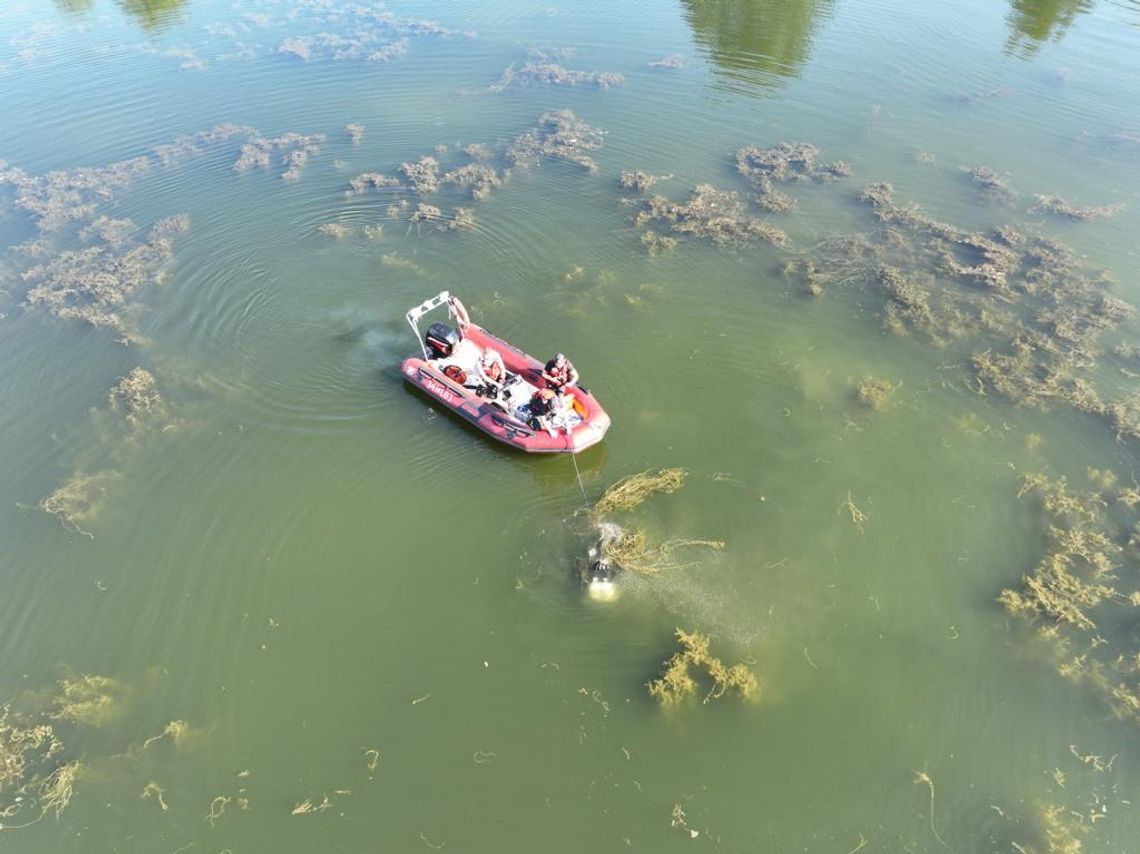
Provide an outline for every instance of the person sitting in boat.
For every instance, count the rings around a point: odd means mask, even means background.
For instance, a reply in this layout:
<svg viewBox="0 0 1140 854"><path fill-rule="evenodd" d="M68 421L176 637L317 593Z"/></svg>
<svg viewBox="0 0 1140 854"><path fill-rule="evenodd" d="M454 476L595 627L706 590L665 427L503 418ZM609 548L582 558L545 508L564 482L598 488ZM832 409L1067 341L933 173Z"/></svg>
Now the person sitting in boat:
<svg viewBox="0 0 1140 854"><path fill-rule="evenodd" d="M556 390L574 386L579 381L579 375L575 368L563 353L557 353L555 357L548 361L542 373L548 387Z"/></svg>
<svg viewBox="0 0 1140 854"><path fill-rule="evenodd" d="M529 424L533 429L544 429L552 436L556 435L552 421L559 406L558 393L550 387L536 390L530 401L529 406L530 415Z"/></svg>
<svg viewBox="0 0 1140 854"><path fill-rule="evenodd" d="M498 398L507 374L501 354L493 348L487 347L483 351L476 364L476 374L480 384L479 392L482 396L493 399Z"/></svg>
<svg viewBox="0 0 1140 854"><path fill-rule="evenodd" d="M529 407L531 416L529 425L534 429L545 429L552 437L556 435L556 429L568 431L567 414L572 412L573 398L567 389L563 388L558 389L544 388L536 391L531 399Z"/></svg>

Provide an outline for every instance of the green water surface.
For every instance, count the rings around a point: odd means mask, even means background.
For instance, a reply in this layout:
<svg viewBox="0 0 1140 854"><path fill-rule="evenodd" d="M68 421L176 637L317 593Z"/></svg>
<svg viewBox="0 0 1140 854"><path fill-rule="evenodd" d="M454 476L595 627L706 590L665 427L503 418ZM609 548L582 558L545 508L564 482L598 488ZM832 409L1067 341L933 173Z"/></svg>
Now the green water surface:
<svg viewBox="0 0 1140 854"><path fill-rule="evenodd" d="M31 710L65 677L99 673L124 685L116 715L100 727L57 722L67 757L83 764L69 807L23 830L0 830L0 849L16 852L617 851L909 851L1047 851L1038 820L1043 806L1063 807L1086 851L1140 851L1140 732L1085 688L1062 679L1029 632L994 601L1041 559L1048 524L1034 503L1018 500L1019 472L1045 470L1083 484L1090 465L1128 478L1139 468L1136 442L1118 441L1104 422L1060 406L1038 411L968 389L968 346L884 334L874 299L857 290L810 299L780 273L783 263L837 232L868 225L856 192L874 180L966 229L1033 221L1115 276L1117 297L1140 305L1136 236L1139 232L1140 6L1133 1L680 0L363 3L405 21L431 19L449 32L406 26L406 52L386 62L280 52L288 38L359 33L358 4L331 2L32 0L0 9L0 158L32 175L116 163L227 121L265 135L324 134L298 181L282 180L283 166L235 172L240 140L208 145L99 198L99 212L141 224L187 213L163 282L137 291L133 340L25 306L23 242L37 237L35 223L0 186L0 701ZM624 578L616 602L589 602L573 575L591 535L571 459L523 457L471 431L402 384L398 361L417 350L402 313L445 287L464 298L477 322L538 356L564 349L614 420L606 442L577 459L589 501L619 477L651 467L685 466L688 484L643 506L634 517L654 535L722 539L726 549L659 576ZM789 232L790 247L719 248L690 239L659 257L645 253L621 170L673 176L653 188L679 201L701 182L747 193L734 167L735 150L806 141L854 169L847 181L790 187L798 207L771 220ZM385 189L346 198L349 179L431 153L452 168L471 142L496 151L557 108L607 132L593 172L556 160L518 169L483 202L447 190L434 204L474 208L475 229L441 232L386 209L402 195ZM726 661L748 661L764 685L760 698L657 707L644 688L674 649L674 627L707 632ZM169 410L164 428L132 432L106 402L109 389L135 366L152 372ZM83 535L38 506L76 471L118 473ZM490 87L534 48L573 70L618 72L624 84ZM1126 208L1114 219L1080 224L1027 212L1034 192ZM983 204L961 168L983 165L1007 176L1019 199L1012 209ZM865 375L897 383L890 408L874 413L854 398ZM1136 382L1106 361L1099 381L1127 394ZM140 745L172 721L186 721L191 735ZM1129 319L1107 341L1140 344L1140 328ZM1104 629L1135 645L1136 619ZM860 531L843 505L848 496L868 516ZM332 222L354 229L339 241L317 231ZM1074 754L1117 757L1102 771ZM141 794L154 781L169 809ZM330 807L294 817L299 802ZM1119 570L1135 584L1135 554Z"/></svg>

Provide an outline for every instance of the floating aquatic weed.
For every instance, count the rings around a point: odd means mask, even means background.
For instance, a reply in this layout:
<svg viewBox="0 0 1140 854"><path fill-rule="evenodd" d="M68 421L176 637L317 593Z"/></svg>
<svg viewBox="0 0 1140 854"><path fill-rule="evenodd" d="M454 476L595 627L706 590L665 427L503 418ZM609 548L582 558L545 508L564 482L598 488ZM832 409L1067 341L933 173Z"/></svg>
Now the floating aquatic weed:
<svg viewBox="0 0 1140 854"><path fill-rule="evenodd" d="M413 193L423 198L452 186L468 193L474 200L484 200L510 176L510 169L485 163L495 156L488 147L480 144L469 144L460 149L464 155L478 162L468 162L445 170L438 158L447 156L449 149L445 146L436 146L436 156L422 155L416 160L403 162L396 168L402 178L389 177L379 172L365 172L351 179L344 195L351 197L376 189L390 189L399 193ZM570 110L544 113L537 126L499 149L503 163L508 166L535 165L545 158L560 159L575 163L589 170L597 167L586 153L601 147L603 132L579 121ZM475 223L473 209L457 206L449 217L443 215L441 206L424 202L409 215L414 223L435 222L444 230L460 230L473 228ZM410 204L408 198L399 198L387 207L389 218L400 219Z"/></svg>
<svg viewBox="0 0 1140 854"><path fill-rule="evenodd" d="M1136 513L1126 499L1109 503L1100 491L1075 491L1064 478L1051 479L1044 474L1025 475L1019 496L1036 495L1049 518L1047 552L1031 573L1024 576L1020 588L1003 590L998 600L1010 614L1036 623L1038 636L1049 644L1059 673L1068 679L1087 684L1103 698L1118 717L1140 721L1140 654L1132 637L1121 637L1100 627L1100 614L1115 622L1117 608L1133 608L1140 599L1140 589L1132 575L1119 575L1118 561L1137 524ZM1107 489L1105 472L1094 470L1094 484ZM1073 643L1084 643L1087 648L1074 653Z"/></svg>
<svg viewBox="0 0 1140 854"><path fill-rule="evenodd" d="M189 220L185 215L157 221L144 242L127 241L114 248L108 243L58 253L48 261L26 269L21 275L23 282L31 286L24 299L29 306L44 308L56 317L81 320L92 325L117 330L127 338L131 335L123 309L144 285L162 282L165 267L173 255L172 236L185 232L189 227Z"/></svg>
<svg viewBox="0 0 1140 854"><path fill-rule="evenodd" d="M587 153L601 148L604 142L604 131L583 122L570 110L548 111L539 117L537 126L516 137L506 150L506 157L509 164L523 166L534 165L546 158L562 160L578 165L589 171L596 171L597 165Z"/></svg>
<svg viewBox="0 0 1140 854"><path fill-rule="evenodd" d="M892 393L899 387L888 380L867 376L860 381L856 391L857 399L866 406L877 411L885 408Z"/></svg>
<svg viewBox="0 0 1140 854"><path fill-rule="evenodd" d="M10 707L4 705L0 710L0 790L20 781L28 767L32 757L36 754L42 754L46 759L63 749L61 745L50 726L41 724L30 726L23 726L14 721Z"/></svg>
<svg viewBox="0 0 1140 854"><path fill-rule="evenodd" d="M927 785L929 792L929 812L930 828L932 833L941 846L948 850L952 850L942 838L935 827L935 796L934 781L925 770L916 772L915 784Z"/></svg>
<svg viewBox="0 0 1140 854"><path fill-rule="evenodd" d="M683 549L706 548L718 551L724 548L724 541L704 539L673 538L652 545L643 529L626 530L615 527L610 531L603 519L608 514L633 510L653 494L670 494L682 486L687 473L682 467L654 471L648 470L625 477L609 487L592 508L592 515L602 533L599 543L600 556L609 563L639 574L652 574L665 570L691 566L692 562L678 560L678 553Z"/></svg>
<svg viewBox="0 0 1140 854"><path fill-rule="evenodd" d="M707 239L719 246L739 246L747 244L758 238L779 246L787 244L787 234L780 229L762 220L752 217L736 192L717 189L711 185L703 184L697 186L688 200L682 203L673 202L662 196L656 195L645 201L634 222L638 225L654 222L666 223L675 233Z"/></svg>
<svg viewBox="0 0 1140 854"><path fill-rule="evenodd" d="M1007 178L986 166L972 167L964 170L968 177L977 187L982 198L992 203L1001 204L1011 204L1016 196L1011 187Z"/></svg>
<svg viewBox="0 0 1140 854"><path fill-rule="evenodd" d="M727 692L732 691L745 698L755 697L759 693L760 683L756 676L742 662L729 667L710 653L710 641L709 636L677 628L675 633L681 648L665 663L662 675L647 684L649 695L665 705L672 705L696 693L698 684L692 675L692 668L702 671L711 683L703 702L724 696Z"/></svg>
<svg viewBox="0 0 1140 854"><path fill-rule="evenodd" d="M487 146L481 143L470 143L462 146L459 150L474 161L483 161L490 160L493 156L492 150Z"/></svg>
<svg viewBox="0 0 1140 854"><path fill-rule="evenodd" d="M47 776L39 785L37 789L37 806L41 811L41 817L49 812L54 812L57 818L69 804L74 790L74 785L83 771L83 766L77 761L72 761L58 767Z"/></svg>
<svg viewBox="0 0 1140 854"><path fill-rule="evenodd" d="M388 267L398 269L406 270L417 275L426 275L426 270L415 262L396 253L387 253L381 256L381 265Z"/></svg>
<svg viewBox="0 0 1140 854"><path fill-rule="evenodd" d="M254 138L258 136L257 130L249 126L227 123L218 125L207 130L177 137L171 142L158 145L152 148L152 154L161 165L168 166L174 165L192 157L201 156L208 148L236 137Z"/></svg>
<svg viewBox="0 0 1140 854"><path fill-rule="evenodd" d="M795 199L775 189L773 183L814 180L825 181L848 177L853 173L850 165L843 161L822 165L818 164L820 150L812 144L783 142L771 148L745 147L736 152L737 171L751 182L757 191L757 203L764 209L771 212L786 212L796 205Z"/></svg>
<svg viewBox="0 0 1140 854"><path fill-rule="evenodd" d="M114 198L115 193L133 184L136 179L150 171L153 165L150 158L143 156L101 167L79 167L68 171L58 170L39 176L30 175L0 160L0 186L9 185L15 189L14 206L28 213L42 232L55 232L74 222L92 217L100 205Z"/></svg>
<svg viewBox="0 0 1140 854"><path fill-rule="evenodd" d="M370 172L356 176L349 181L349 189L345 191L345 195L349 197L362 194L373 188L377 189L387 187L398 187L402 185L399 179L389 177L380 173Z"/></svg>
<svg viewBox="0 0 1140 854"><path fill-rule="evenodd" d="M225 814L226 808L233 800L230 796L220 795L214 797L211 802L208 810L204 817L212 826Z"/></svg>
<svg viewBox="0 0 1140 854"><path fill-rule="evenodd" d="M666 253L675 251L678 243L677 239L666 235L660 235L650 229L643 232L641 236L641 242L647 253L651 256L657 256Z"/></svg>
<svg viewBox="0 0 1140 854"><path fill-rule="evenodd" d="M500 171L481 163L471 163L445 173L441 179L444 184L452 184L461 188L470 190L472 197L478 200L482 200L489 197L493 189L502 185L508 172Z"/></svg>
<svg viewBox="0 0 1140 854"><path fill-rule="evenodd" d="M452 215L447 225L448 230L463 230L474 229L476 225L475 213L471 208L457 207L452 211Z"/></svg>
<svg viewBox="0 0 1140 854"><path fill-rule="evenodd" d="M147 799L154 798L164 813L170 808L164 798L165 790L160 787L156 782L150 781L145 786L140 796L141 799Z"/></svg>
<svg viewBox="0 0 1140 854"><path fill-rule="evenodd" d="M315 804L309 799L296 804L291 811L291 815L308 815L322 812L330 808L332 804L327 795L324 796L319 804Z"/></svg>
<svg viewBox="0 0 1140 854"><path fill-rule="evenodd" d="M280 20L272 20L265 14L247 15L235 26L220 25L213 28L211 35L231 40L237 50L234 55L244 57L258 56L258 50L250 47L243 33L252 25L263 29L273 23L302 26L308 31L303 34L287 36L278 43L274 52L307 62L387 62L405 55L409 50L413 39L432 37L436 38L475 37L475 33L456 30L431 20L400 17L375 4L359 4L335 5L321 2L297 4L287 10Z"/></svg>
<svg viewBox="0 0 1140 854"><path fill-rule="evenodd" d="M439 169L439 162L432 156L421 156L418 161L401 163L398 169L408 180L416 193L422 195L433 193L439 189L440 182Z"/></svg>
<svg viewBox="0 0 1140 854"><path fill-rule="evenodd" d="M1130 397L1106 401L1082 375L1096 360L1098 334L1119 324L1133 312L1130 305L1103 292L1113 283L1104 271L1085 268L1074 253L1056 240L1007 226L980 235L931 218L915 205L896 205L891 184L877 183L864 188L859 199L871 206L882 227L881 240L873 254L888 301L884 307L884 323L895 331L922 329L936 345L952 337L976 336L988 341L971 356L972 386L980 395L992 390L1016 402L1040 407L1055 400L1104 419L1121 438L1140 438L1140 399ZM937 306L927 293L900 290L896 285L916 276L928 276L931 270L961 286L957 288L939 287ZM840 257L835 260L836 276L851 269L854 261ZM857 281L874 282L869 271L860 274L856 266Z"/></svg>
<svg viewBox="0 0 1140 854"><path fill-rule="evenodd" d="M1038 832L1045 849L1050 854L1079 854L1083 849L1081 835L1089 829L1074 818L1073 812L1053 803L1038 807ZM1084 818L1077 813L1077 818ZM1018 845L1019 850L1026 851Z"/></svg>
<svg viewBox="0 0 1140 854"><path fill-rule="evenodd" d="M345 130L350 142L354 145L358 145L363 141L365 133L365 128L363 124L355 123L350 123L345 126Z"/></svg>
<svg viewBox="0 0 1140 854"><path fill-rule="evenodd" d="M623 84L626 80L621 74L613 72L583 71L568 69L551 60L555 57L539 51L533 59L521 64L513 63L505 69L496 83L488 87L489 92L502 92L508 88L520 86L573 86L581 84L594 86L600 89L606 89Z"/></svg>
<svg viewBox="0 0 1140 854"><path fill-rule="evenodd" d="M135 368L115 384L108 393L108 406L91 414L111 460L117 462L156 432L164 432L176 425L151 373L141 368ZM109 467L96 471L78 469L61 485L40 502L40 508L58 518L64 526L78 533L93 537L87 527L100 513L106 497L122 479L121 472Z"/></svg>
<svg viewBox="0 0 1140 854"><path fill-rule="evenodd" d="M97 218L79 232L79 237L83 242L101 241L109 245L112 250L120 250L138 230L138 226L130 219L116 219L104 215Z"/></svg>
<svg viewBox="0 0 1140 854"><path fill-rule="evenodd" d="M0 821L13 818L25 810L39 814L18 826L22 827L39 820L50 810L60 811L66 806L71 794L71 788L80 767L76 762L61 762L58 758L65 748L50 724L27 721L14 714L9 706L0 706ZM0 823L0 830L14 829L14 826Z"/></svg>
<svg viewBox="0 0 1140 854"><path fill-rule="evenodd" d="M659 60L651 61L647 64L648 67L659 68L674 70L683 68L685 63L684 57L680 54L670 54Z"/></svg>
<svg viewBox="0 0 1140 854"><path fill-rule="evenodd" d="M602 539L600 553L608 563L625 570L645 575L654 574L666 570L684 568L695 564L691 561L678 561L677 551L690 548L707 548L717 552L725 547L724 541L702 539L672 538L655 545L649 543L646 532L642 529L623 530L615 536Z"/></svg>
<svg viewBox="0 0 1140 854"><path fill-rule="evenodd" d="M368 224L363 227L363 233L365 237L371 240L379 239L383 234L383 225L378 223Z"/></svg>
<svg viewBox="0 0 1140 854"><path fill-rule="evenodd" d="M609 487L594 505L593 511L598 517L615 512L632 510L654 494L671 494L682 487L688 472L683 468L669 468L656 471L648 470L624 477Z"/></svg>
<svg viewBox="0 0 1140 854"><path fill-rule="evenodd" d="M385 62L404 55L410 44L407 38L390 39L378 30L367 31L358 30L351 35L342 35L334 33L318 33L310 35L288 37L282 40L277 49L278 54L296 57L304 62L312 60Z"/></svg>
<svg viewBox="0 0 1140 854"><path fill-rule="evenodd" d="M158 390L156 380L150 372L140 367L136 367L114 385L108 395L109 405L115 411L123 410L127 421L135 428L165 422L167 418L165 404Z"/></svg>
<svg viewBox="0 0 1140 854"><path fill-rule="evenodd" d="M53 702L52 718L92 726L103 726L121 715L125 687L120 682L112 678L91 674L83 674L75 677L65 677L57 683L59 691Z"/></svg>
<svg viewBox="0 0 1140 854"><path fill-rule="evenodd" d="M255 137L243 145L233 168L235 172L244 172L257 168L270 169L275 154L279 156L278 163L287 167L281 176L284 180L294 181L299 179L310 156L316 155L325 139L323 134L306 135L291 132L275 138Z"/></svg>
<svg viewBox="0 0 1140 854"><path fill-rule="evenodd" d="M354 230L352 226L342 223L325 223L317 227L317 231L321 236L337 240L342 240L352 236L354 234Z"/></svg>
<svg viewBox="0 0 1140 854"><path fill-rule="evenodd" d="M861 535L864 531L864 523L868 520L869 515L863 512L853 501L850 489L845 500L837 509L837 515L845 511L849 513L852 523Z"/></svg>
<svg viewBox="0 0 1140 854"><path fill-rule="evenodd" d="M877 268L877 281L888 300L884 313L884 321L888 329L912 327L927 329L933 329L935 325L933 312L929 303L929 292L905 277L900 270L884 263Z"/></svg>
<svg viewBox="0 0 1140 854"><path fill-rule="evenodd" d="M366 767L370 781L379 764L381 756L380 751L374 748L364 750L363 754L366 762Z"/></svg>
<svg viewBox="0 0 1140 854"><path fill-rule="evenodd" d="M1117 481L1117 477L1116 473L1109 469L1104 469L1088 466L1086 469L1086 474L1090 482L1102 490L1109 490L1113 488Z"/></svg>
<svg viewBox="0 0 1140 854"><path fill-rule="evenodd" d="M46 512L57 517L67 528L90 537L91 533L85 529L98 515L109 492L123 477L118 471L104 470L92 473L76 471L59 487L43 499L39 506Z"/></svg>
<svg viewBox="0 0 1140 854"><path fill-rule="evenodd" d="M437 206L421 203L416 206L410 217L411 223L436 222L443 219L443 211Z"/></svg>
<svg viewBox="0 0 1140 854"><path fill-rule="evenodd" d="M1060 196L1034 194L1035 204L1032 211L1054 214L1078 221L1089 222L1114 217L1123 211L1127 205L1120 203L1098 206L1076 207Z"/></svg>
<svg viewBox="0 0 1140 854"><path fill-rule="evenodd" d="M672 178L673 174L663 175L652 175L639 170L634 171L624 170L620 173L619 182L622 189L630 189L640 193L644 193L660 181Z"/></svg>
<svg viewBox="0 0 1140 854"><path fill-rule="evenodd" d="M187 722L183 720L173 720L168 723L162 732L157 735L148 738L141 744L144 750L150 746L154 742L167 738L175 745L185 744L191 736L193 731Z"/></svg>

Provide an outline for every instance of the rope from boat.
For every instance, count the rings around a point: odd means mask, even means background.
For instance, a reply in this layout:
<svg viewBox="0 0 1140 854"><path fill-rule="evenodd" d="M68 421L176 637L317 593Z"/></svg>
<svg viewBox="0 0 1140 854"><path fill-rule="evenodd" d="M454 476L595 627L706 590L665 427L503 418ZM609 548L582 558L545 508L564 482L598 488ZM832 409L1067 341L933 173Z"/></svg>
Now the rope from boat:
<svg viewBox="0 0 1140 854"><path fill-rule="evenodd" d="M589 502L586 495L576 458L576 454L572 452L568 455L570 455L575 471L577 482L578 483L583 500L583 507L589 507Z"/></svg>

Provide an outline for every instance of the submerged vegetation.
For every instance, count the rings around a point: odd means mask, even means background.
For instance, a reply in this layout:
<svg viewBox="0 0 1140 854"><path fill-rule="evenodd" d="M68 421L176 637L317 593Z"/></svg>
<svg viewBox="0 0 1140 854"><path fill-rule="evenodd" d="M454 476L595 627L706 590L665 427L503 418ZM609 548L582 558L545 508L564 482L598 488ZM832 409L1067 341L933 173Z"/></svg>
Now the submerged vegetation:
<svg viewBox="0 0 1140 854"><path fill-rule="evenodd" d="M758 238L770 243L781 246L787 243L787 235L780 229L763 220L749 215L747 208L735 191L721 190L707 184L697 186L688 200L682 203L673 202L658 194L645 201L635 220L636 224L662 223L678 234L705 239L719 246L742 246Z"/></svg>
<svg viewBox="0 0 1140 854"><path fill-rule="evenodd" d="M704 239L722 247L739 247L758 240L783 248L789 243L785 231L756 215L760 213L786 213L795 206L797 200L777 189L775 185L802 182L824 182L848 177L853 170L843 161L827 164L819 163L820 149L810 144L784 142L770 148L746 147L736 151L736 171L748 181L755 192L750 200L742 199L737 191L717 188L710 184L698 184L686 202L675 202L661 195L654 195L641 202L633 221L638 227L653 224L666 227L676 234ZM620 187L644 193L661 178L641 171L622 171L620 178ZM642 243L651 256L676 247L676 239L658 235L653 229L642 233Z"/></svg>
<svg viewBox="0 0 1140 854"><path fill-rule="evenodd" d="M618 566L625 570L645 575L654 574L665 570L683 568L695 565L695 561L683 561L677 556L680 550L690 548L705 548L720 552L726 543L718 540L671 538L655 544L649 542L647 533L643 529L621 530L613 536L603 537L601 543L601 554L610 564Z"/></svg>
<svg viewBox="0 0 1140 854"><path fill-rule="evenodd" d="M602 148L605 132L582 121L569 110L546 112L539 117L536 125L508 141L492 147L477 142L459 148L459 162L442 163L440 158L448 158L449 148L440 145L435 152L398 164L395 170L400 178L374 171L361 173L350 179L344 196L351 198L379 191L392 200L387 209L390 219L404 219L413 225L431 224L441 231L471 230L476 226L475 210L467 204L457 204L448 214L442 206L422 200L444 194L465 197L475 202L484 201L510 178L512 168L536 167L546 160L561 160L594 172L598 167L589 153ZM347 237L351 234L331 225L319 227L322 234L337 238Z"/></svg>
<svg viewBox="0 0 1140 854"><path fill-rule="evenodd" d="M497 82L488 88L491 92L501 92L508 88L520 86L562 86L589 85L603 90L625 83L623 75L614 72L569 70L557 62L565 57L555 53L533 49L528 52L528 60L523 63L513 63L505 69Z"/></svg>
<svg viewBox="0 0 1140 854"><path fill-rule="evenodd" d="M1024 476L1019 497L1034 497L1046 515L1048 534L1046 554L1034 569L1023 577L1020 587L1003 590L998 600L1011 615L1030 621L1052 655L1059 673L1066 678L1092 687L1119 717L1140 723L1140 645L1132 634L1105 631L1103 624L1125 624L1140 605L1140 584L1132 573L1120 572L1140 547L1140 494L1134 486L1113 489L1114 480L1092 470L1093 490L1075 491L1063 477L1052 479L1042 473Z"/></svg>
<svg viewBox="0 0 1140 854"><path fill-rule="evenodd" d="M665 705L673 705L697 693L698 681L693 676L694 669L703 677L707 687L703 702L719 698L731 691L744 698L752 698L758 696L760 689L760 682L754 673L743 663L727 666L710 652L710 641L709 636L677 628L675 633L681 649L665 662L663 673L647 685L650 696Z"/></svg>
<svg viewBox="0 0 1140 854"><path fill-rule="evenodd" d="M85 248L60 252L44 262L30 267L22 273L22 280L31 286L26 295L27 305L42 308L61 318L82 320L92 325L116 330L124 337L130 338L129 320L124 311L137 291L146 285L163 281L164 268L173 256L173 238L189 229L189 220L185 215L157 221L144 242L129 242L125 234L134 227L114 231L99 244ZM89 238L97 238L98 232L85 231Z"/></svg>
<svg viewBox="0 0 1140 854"><path fill-rule="evenodd" d="M1062 197L1054 195L1035 195L1035 204L1033 210L1057 215L1079 221L1092 221L1114 217L1126 208L1123 202L1110 205L1079 207L1073 205Z"/></svg>
<svg viewBox="0 0 1140 854"><path fill-rule="evenodd" d="M53 725L41 715L18 715L8 704L0 707L0 831L21 829L37 822L52 812L57 818L70 802L76 782L84 771L78 760L66 758L65 747ZM83 695L79 703L85 712L69 719L79 723L89 723ZM75 684L86 684L82 678Z"/></svg>
<svg viewBox="0 0 1140 854"><path fill-rule="evenodd" d="M959 340L974 347L963 380L977 395L997 394L1017 404L1039 407L1061 402L1105 420L1119 438L1140 438L1140 395L1106 400L1093 384L1091 370L1101 349L1099 337L1133 315L1133 307L1110 293L1113 283L1106 271L1088 268L1074 252L1055 238L1014 226L1000 226L982 234L931 218L919 206L896 203L892 184L881 182L865 186L858 197L878 222L874 230L828 236L814 250L783 263L784 277L815 297L843 287L859 287L876 297L884 330L894 334L918 336L938 348ZM987 186L1007 187L988 171L979 176Z"/></svg>
<svg viewBox="0 0 1140 854"><path fill-rule="evenodd" d="M859 402L874 410L882 410L887 406L890 396L898 387L888 380L869 376L863 378L857 387L856 394Z"/></svg>
<svg viewBox="0 0 1140 854"><path fill-rule="evenodd" d="M657 543L651 542L646 531L641 528L625 529L606 521L606 517L614 513L632 511L655 494L671 494L681 488L688 473L684 468L672 468L656 471L648 470L628 476L611 485L593 506L591 514L598 532L600 556L607 562L628 571L646 575L693 565L692 561L682 561L678 555L683 549L704 548L718 551L724 548L724 541L675 537Z"/></svg>
<svg viewBox="0 0 1140 854"><path fill-rule="evenodd" d="M70 530L92 537L89 527L100 513L108 493L122 481L123 476L118 467L130 451L154 434L164 432L176 425L158 389L154 375L142 368L135 368L115 384L109 392L106 410L92 412L94 423L101 428L105 449L104 467L93 470L83 467L78 468L63 483L40 502L41 509L57 518Z"/></svg>
<svg viewBox="0 0 1140 854"><path fill-rule="evenodd" d="M233 167L236 172L245 172L255 168L270 169L276 156L279 165L286 167L280 176L287 181L295 181L300 179L302 172L310 157L318 153L326 137L322 134L304 135L296 133L288 133L276 138L269 138L255 136L243 145L238 158Z"/></svg>
<svg viewBox="0 0 1140 854"><path fill-rule="evenodd" d="M593 512L599 517L615 512L632 510L654 494L671 494L683 486L687 473L684 468L669 468L655 472L648 470L625 477L609 486L593 507Z"/></svg>
<svg viewBox="0 0 1140 854"><path fill-rule="evenodd" d="M51 718L92 726L102 726L116 718L121 710L121 701L124 690L122 684L115 680L104 676L86 674L62 679L58 683L59 692L54 701Z"/></svg>

